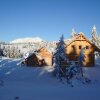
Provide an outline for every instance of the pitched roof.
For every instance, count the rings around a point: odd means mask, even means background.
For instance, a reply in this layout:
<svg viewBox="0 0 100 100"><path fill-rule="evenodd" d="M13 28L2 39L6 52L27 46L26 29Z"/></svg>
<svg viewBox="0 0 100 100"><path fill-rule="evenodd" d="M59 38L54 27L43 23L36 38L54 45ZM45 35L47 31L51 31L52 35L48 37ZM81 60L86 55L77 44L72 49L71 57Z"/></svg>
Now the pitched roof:
<svg viewBox="0 0 100 100"><path fill-rule="evenodd" d="M85 38L83 39L86 39L87 42L93 46L94 46L95 50L95 51L99 51L100 53L100 50L95 44L91 43L91 41L86 38L82 32L80 32L80 33L76 35L76 36L72 38L66 43L66 47L67 47L77 39L81 36Z"/></svg>
<svg viewBox="0 0 100 100"><path fill-rule="evenodd" d="M44 48L45 49L51 54L52 54L52 50L48 47L47 46L43 46L41 47L36 51L38 52L42 49Z"/></svg>
<svg viewBox="0 0 100 100"><path fill-rule="evenodd" d="M82 35L89 43L91 43L83 34L81 31L79 34L77 34L73 37L67 42L67 46L68 46L73 42L79 37Z"/></svg>

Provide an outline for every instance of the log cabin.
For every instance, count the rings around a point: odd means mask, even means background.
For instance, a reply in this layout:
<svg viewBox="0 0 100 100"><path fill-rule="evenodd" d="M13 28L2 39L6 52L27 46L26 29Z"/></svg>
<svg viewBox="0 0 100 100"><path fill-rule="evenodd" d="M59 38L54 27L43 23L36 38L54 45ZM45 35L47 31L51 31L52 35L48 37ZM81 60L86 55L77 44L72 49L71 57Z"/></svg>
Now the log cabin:
<svg viewBox="0 0 100 100"><path fill-rule="evenodd" d="M41 67L46 65L45 60L40 56L36 53L34 53L30 55L23 61L22 61L21 65L24 65L32 67Z"/></svg>
<svg viewBox="0 0 100 100"><path fill-rule="evenodd" d="M39 60L35 53L34 53L30 55L25 59L26 60L21 63L24 64L27 66L32 66L36 67L39 66Z"/></svg>
<svg viewBox="0 0 100 100"><path fill-rule="evenodd" d="M35 51L36 52L28 56L25 60L25 61L22 62L22 65L26 64L24 65L28 66L37 67L48 66L52 65L52 52L49 51L49 49L48 51L46 47L41 47L41 48Z"/></svg>
<svg viewBox="0 0 100 100"><path fill-rule="evenodd" d="M83 63L83 65L89 67L90 66L94 66L95 62L95 56L94 52L96 51L100 51L100 49L89 41L84 35L81 31L79 34L78 34L66 43L65 52L66 50L66 55L69 61L71 61L72 60L77 62L78 60L81 49L85 47L86 49L84 55L85 55L85 59Z"/></svg>
<svg viewBox="0 0 100 100"><path fill-rule="evenodd" d="M43 60L44 60L45 65L50 66L52 65L52 52L50 51L45 47L41 47L41 48L37 50L38 57L39 55L42 59Z"/></svg>

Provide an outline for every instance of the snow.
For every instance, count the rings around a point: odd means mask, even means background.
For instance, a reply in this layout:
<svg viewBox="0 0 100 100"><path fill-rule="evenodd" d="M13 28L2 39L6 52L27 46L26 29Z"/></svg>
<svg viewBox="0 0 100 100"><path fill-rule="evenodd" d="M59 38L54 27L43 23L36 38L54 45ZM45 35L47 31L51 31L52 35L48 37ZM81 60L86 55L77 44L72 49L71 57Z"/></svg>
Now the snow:
<svg viewBox="0 0 100 100"><path fill-rule="evenodd" d="M74 87L70 87L67 83L63 84L60 82L59 81L59 80L52 76L51 71L53 70L52 66L46 67L48 66L42 67L31 67L21 66L19 62L22 60L20 59L14 59L4 58L0 58L0 100L99 100L100 98L100 77L100 58L98 59L97 57L96 62L96 66L94 67L88 68L84 68L84 75L91 79L93 81L89 84L83 84L79 81L75 79L73 81ZM3 80L3 84L2 82Z"/></svg>
<svg viewBox="0 0 100 100"><path fill-rule="evenodd" d="M30 38L22 38L11 41L10 43L31 43L42 42L44 40L38 37L33 37L35 38L28 37Z"/></svg>
<svg viewBox="0 0 100 100"><path fill-rule="evenodd" d="M94 24L93 29L94 30L96 30L96 26Z"/></svg>

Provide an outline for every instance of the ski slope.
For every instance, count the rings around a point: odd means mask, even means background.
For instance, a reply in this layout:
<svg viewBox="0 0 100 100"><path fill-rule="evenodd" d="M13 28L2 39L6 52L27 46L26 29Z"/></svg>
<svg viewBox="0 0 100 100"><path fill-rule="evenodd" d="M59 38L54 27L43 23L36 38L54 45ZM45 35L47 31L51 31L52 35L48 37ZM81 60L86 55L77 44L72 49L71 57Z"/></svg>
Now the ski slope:
<svg viewBox="0 0 100 100"><path fill-rule="evenodd" d="M30 67L22 66L21 67L20 62L22 60L18 59L0 58L0 100L99 100L100 98L100 63L100 59L97 59L96 66L91 68L84 68L84 75L91 79L92 80L90 84L83 84L79 81L75 79L74 78L73 83L74 87L70 87L66 82L63 84L56 78L52 76L51 71L53 70L52 66L48 67L34 67L36 68Z"/></svg>

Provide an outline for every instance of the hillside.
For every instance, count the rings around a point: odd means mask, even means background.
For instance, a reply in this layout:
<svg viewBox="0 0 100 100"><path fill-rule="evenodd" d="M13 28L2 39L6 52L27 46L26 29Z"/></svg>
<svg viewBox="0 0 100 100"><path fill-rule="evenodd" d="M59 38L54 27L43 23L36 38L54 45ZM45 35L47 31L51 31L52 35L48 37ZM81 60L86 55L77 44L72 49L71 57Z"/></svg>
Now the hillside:
<svg viewBox="0 0 100 100"><path fill-rule="evenodd" d="M78 100L76 99L83 100L99 100L100 96L99 94L100 92L100 59L96 59L96 66L91 68L84 68L84 75L91 79L93 81L89 84L83 84L79 81L75 79L74 78L73 83L74 87L70 87L66 82L63 84L59 82L57 78L53 77L51 73L50 73L52 70L52 65L51 67L47 67L47 66L42 68L36 67L37 68L32 67L20 66L20 63L21 59L15 59L4 58L0 59L0 96L0 100L68 100ZM2 82L3 80L3 84Z"/></svg>

